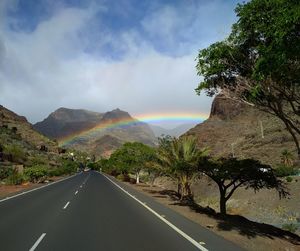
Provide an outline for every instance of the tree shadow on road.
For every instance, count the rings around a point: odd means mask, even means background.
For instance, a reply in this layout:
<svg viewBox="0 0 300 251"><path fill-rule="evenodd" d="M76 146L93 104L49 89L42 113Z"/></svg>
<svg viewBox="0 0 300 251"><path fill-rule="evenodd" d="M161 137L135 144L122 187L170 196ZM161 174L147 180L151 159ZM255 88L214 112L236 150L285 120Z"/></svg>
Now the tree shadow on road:
<svg viewBox="0 0 300 251"><path fill-rule="evenodd" d="M244 217L239 215L226 215L225 217L218 213L213 209L209 207L203 207L191 200L185 201L180 201L177 192L170 190L155 191L151 190L147 190L147 192L153 194L155 198L155 196L167 196L174 202L170 204L179 206L188 207L193 211L197 213L205 215L216 220L217 222L217 229L225 231L231 231L235 230L240 234L248 237L249 238L254 238L258 236L266 237L271 239L278 238L285 240L295 245L300 245L300 236L285 230L276 227L268 224L251 221Z"/></svg>

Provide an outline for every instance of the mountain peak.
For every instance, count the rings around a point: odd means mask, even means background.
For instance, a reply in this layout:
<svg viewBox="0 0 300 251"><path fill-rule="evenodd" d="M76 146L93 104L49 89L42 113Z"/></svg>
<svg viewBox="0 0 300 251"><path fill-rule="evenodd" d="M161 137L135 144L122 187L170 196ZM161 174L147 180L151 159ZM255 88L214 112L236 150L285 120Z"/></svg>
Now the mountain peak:
<svg viewBox="0 0 300 251"><path fill-rule="evenodd" d="M107 112L104 114L102 119L105 120L113 120L128 119L130 119L128 120L133 119L128 112L123 111L118 108L116 109L115 109L111 111Z"/></svg>

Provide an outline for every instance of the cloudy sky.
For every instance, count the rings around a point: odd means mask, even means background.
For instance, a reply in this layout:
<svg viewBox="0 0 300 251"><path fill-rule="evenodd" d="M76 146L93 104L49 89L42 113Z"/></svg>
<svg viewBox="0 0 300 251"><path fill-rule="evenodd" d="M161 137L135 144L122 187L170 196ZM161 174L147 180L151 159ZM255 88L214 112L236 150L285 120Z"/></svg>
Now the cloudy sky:
<svg viewBox="0 0 300 251"><path fill-rule="evenodd" d="M26 116L30 122L40 121L51 112L60 107L81 108L102 112L117 108L123 109L135 116L156 113L190 113L209 114L211 99L203 95L199 97L194 91L200 79L196 74L195 59L199 50L229 35L231 26L236 20L234 9L238 0L108 0L0 0L0 104L18 113Z"/></svg>

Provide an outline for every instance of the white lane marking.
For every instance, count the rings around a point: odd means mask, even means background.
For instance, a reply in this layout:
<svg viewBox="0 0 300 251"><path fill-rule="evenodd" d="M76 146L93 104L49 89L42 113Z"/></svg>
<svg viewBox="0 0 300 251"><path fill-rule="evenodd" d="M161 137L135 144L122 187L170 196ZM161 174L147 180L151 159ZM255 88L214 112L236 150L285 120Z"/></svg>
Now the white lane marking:
<svg viewBox="0 0 300 251"><path fill-rule="evenodd" d="M77 175L79 174L74 174L76 175L73 175L69 177L56 181L53 182L43 186L36 188L26 191L20 193L0 200L0 203L13 198L29 193L35 191L49 186L55 184L66 180L76 176Z"/></svg>
<svg viewBox="0 0 300 251"><path fill-rule="evenodd" d="M67 202L65 206L64 205L63 209L66 209L70 203L71 202Z"/></svg>
<svg viewBox="0 0 300 251"><path fill-rule="evenodd" d="M39 238L30 249L29 251L34 251L39 244L46 235L46 233L43 233Z"/></svg>
<svg viewBox="0 0 300 251"><path fill-rule="evenodd" d="M77 190L75 193L75 196L78 192Z"/></svg>
<svg viewBox="0 0 300 251"><path fill-rule="evenodd" d="M143 203L120 186L105 175L101 174L116 186L133 199L135 200L144 207L156 216L165 223L179 234L186 239L195 246L202 251L208 251L208 249L207 249L184 232L178 228L170 222L164 218L151 208Z"/></svg>

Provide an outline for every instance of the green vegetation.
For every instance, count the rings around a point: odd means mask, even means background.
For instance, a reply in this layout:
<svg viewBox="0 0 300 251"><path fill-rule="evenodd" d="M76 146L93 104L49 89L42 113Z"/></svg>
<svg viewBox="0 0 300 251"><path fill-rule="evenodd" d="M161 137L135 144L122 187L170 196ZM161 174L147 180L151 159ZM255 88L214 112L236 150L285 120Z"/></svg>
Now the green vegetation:
<svg viewBox="0 0 300 251"><path fill-rule="evenodd" d="M126 143L120 148L113 153L110 158L114 165L121 173L122 174L126 174L130 172L134 173L136 179L136 183L140 183L140 174L143 168L144 168L144 164L151 161L155 158L155 150L152 148L144 144L136 142L130 143L131 142L127 143Z"/></svg>
<svg viewBox="0 0 300 251"><path fill-rule="evenodd" d="M178 192L181 200L187 199L188 200L193 198L193 194L191 189L191 185L195 178L198 177L199 173L197 173L197 162L198 158L207 155L208 149L198 150L196 144L196 139L192 137L183 137L179 139L175 138L167 137L159 139L159 146L158 151L159 163L165 168L164 173L174 179L177 183L178 188Z"/></svg>
<svg viewBox="0 0 300 251"><path fill-rule="evenodd" d="M262 164L259 161L251 159L246 159L240 160L233 158L226 159L226 158L217 159L207 158L200 158L198 164L199 171L203 173L209 177L218 185L220 196L220 210L221 214L226 215L226 202L230 199L233 194L239 187L243 186L247 189L251 188L255 191L265 188L270 189L276 189L278 192L280 197L284 197L289 193L287 193L282 181L276 178L274 171L270 166Z"/></svg>
<svg viewBox="0 0 300 251"><path fill-rule="evenodd" d="M30 167L25 169L24 172L25 176L27 176L30 182L38 183L41 179L45 179L46 178L48 174L48 170L49 168L45 166L37 165L36 166Z"/></svg>
<svg viewBox="0 0 300 251"><path fill-rule="evenodd" d="M280 165L275 169L275 173L277 177L283 177L296 175L298 172L297 168L290 166Z"/></svg>
<svg viewBox="0 0 300 251"><path fill-rule="evenodd" d="M4 149L3 153L9 157L7 158L13 162L18 163L24 163L26 159L26 155L22 147L18 145L14 144L10 145L6 145L4 148Z"/></svg>
<svg viewBox="0 0 300 251"><path fill-rule="evenodd" d="M282 227L282 229L289 231L293 233L295 233L298 229L298 228L297 224L291 223L286 223L288 224L283 224Z"/></svg>
<svg viewBox="0 0 300 251"><path fill-rule="evenodd" d="M139 176L141 171L148 173L147 179L153 184L152 177L164 176L171 177L177 184L177 193L181 201L193 201L193 192L191 186L194 180L204 175L208 177L218 185L220 196L220 211L222 215L226 215L226 203L240 186L257 191L264 188L269 189L276 189L281 197L285 197L288 193L284 185L283 181L277 178L273 169L269 166L252 159L244 159L240 160L233 158L224 158L214 159L208 155L208 149L198 149L195 138L188 136L182 137L178 139L167 136L159 139L159 146L155 149L140 143L127 143L113 153L109 159L102 159L93 165L100 170L115 176L122 181L131 181L130 174L135 175L137 184L139 181Z"/></svg>
<svg viewBox="0 0 300 251"><path fill-rule="evenodd" d="M300 20L300 6L298 1L293 0L289 1L283 0L253 0L247 3L237 5L236 12L238 20L233 26L231 33L228 38L223 41L214 43L207 48L200 51L197 60L197 71L199 76L203 76L203 80L195 91L199 94L205 90L207 95L212 96L220 90L228 97L232 99L244 102L250 105L254 106L275 116L281 120L292 137L295 143L299 159L300 157L300 147L299 143L300 129L300 105L300 87L299 83L300 75L300 38L299 34Z"/></svg>

